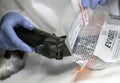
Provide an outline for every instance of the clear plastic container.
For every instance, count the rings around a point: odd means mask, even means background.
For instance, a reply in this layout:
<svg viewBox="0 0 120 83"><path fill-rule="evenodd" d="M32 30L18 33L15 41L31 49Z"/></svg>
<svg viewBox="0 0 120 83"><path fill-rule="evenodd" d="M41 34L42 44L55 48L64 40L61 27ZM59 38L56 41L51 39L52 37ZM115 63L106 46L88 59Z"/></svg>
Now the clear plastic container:
<svg viewBox="0 0 120 83"><path fill-rule="evenodd" d="M114 65L119 63L119 60L113 61L109 62L111 61L104 61L104 59L100 58L98 54L96 57L95 53L96 47L99 48L97 47L98 41L98 40L100 36L103 26L103 24L104 26L106 22L107 24L112 23L114 23L110 20L112 20L110 16L107 11L108 10L107 7L99 7L95 10L93 11L89 9L87 10L83 10L80 5L80 10L81 10L75 19L73 23L70 31L68 36L66 40L66 43L71 53L75 58L74 61L80 65L82 69L85 68L92 70L100 70ZM109 53L108 54L109 56Z"/></svg>

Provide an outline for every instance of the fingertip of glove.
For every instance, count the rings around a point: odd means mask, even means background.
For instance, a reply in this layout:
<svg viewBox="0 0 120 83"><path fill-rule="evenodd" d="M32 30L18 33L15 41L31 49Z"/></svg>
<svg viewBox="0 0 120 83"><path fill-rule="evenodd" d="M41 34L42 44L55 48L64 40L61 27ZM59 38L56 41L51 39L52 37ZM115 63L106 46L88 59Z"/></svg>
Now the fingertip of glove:
<svg viewBox="0 0 120 83"><path fill-rule="evenodd" d="M87 3L89 3L88 0L82 0L82 5L84 9L88 7L89 4Z"/></svg>
<svg viewBox="0 0 120 83"><path fill-rule="evenodd" d="M106 5L108 1L109 0L105 0L98 3L101 5Z"/></svg>
<svg viewBox="0 0 120 83"><path fill-rule="evenodd" d="M22 50L26 52L28 53L32 53L34 50L32 48L29 48Z"/></svg>
<svg viewBox="0 0 120 83"><path fill-rule="evenodd" d="M28 21L24 20L23 23L23 27L29 30L33 30L34 28L34 26Z"/></svg>
<svg viewBox="0 0 120 83"><path fill-rule="evenodd" d="M35 49L27 45L23 46L23 45L17 48L20 48L17 50L21 50L28 53L32 53Z"/></svg>
<svg viewBox="0 0 120 83"><path fill-rule="evenodd" d="M94 10L97 6L97 4L92 4L91 3L90 8Z"/></svg>

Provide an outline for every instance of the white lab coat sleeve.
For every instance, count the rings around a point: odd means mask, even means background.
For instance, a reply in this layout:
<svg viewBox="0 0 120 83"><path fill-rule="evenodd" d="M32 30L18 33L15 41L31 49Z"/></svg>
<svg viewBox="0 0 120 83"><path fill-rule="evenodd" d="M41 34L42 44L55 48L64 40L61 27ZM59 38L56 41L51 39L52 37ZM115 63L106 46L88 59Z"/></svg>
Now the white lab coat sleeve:
<svg viewBox="0 0 120 83"><path fill-rule="evenodd" d="M58 36L62 36L67 34L70 27L74 18L76 15L76 13L74 11L70 0L49 0L51 1L45 0L23 0L25 1L21 0L16 0L19 4L25 11L25 12L38 28L49 33L56 34Z"/></svg>
<svg viewBox="0 0 120 83"><path fill-rule="evenodd" d="M5 15L3 14L6 14L8 12L16 12L21 13L22 11L22 10L16 2L16 0L0 0L0 19L3 18L1 17Z"/></svg>

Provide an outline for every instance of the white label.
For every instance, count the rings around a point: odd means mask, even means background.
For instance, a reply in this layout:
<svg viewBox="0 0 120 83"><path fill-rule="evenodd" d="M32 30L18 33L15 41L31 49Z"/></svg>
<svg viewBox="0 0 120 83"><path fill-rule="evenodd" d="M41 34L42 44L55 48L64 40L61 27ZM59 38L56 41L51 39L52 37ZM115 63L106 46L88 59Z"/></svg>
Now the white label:
<svg viewBox="0 0 120 83"><path fill-rule="evenodd" d="M72 50L74 46L76 40L79 34L80 28L81 30L81 25L83 24L81 18L82 20L81 14L79 14L77 18L75 20L73 24L69 34L66 40L68 44L66 45L69 45L70 50Z"/></svg>
<svg viewBox="0 0 120 83"><path fill-rule="evenodd" d="M99 37L95 50L94 55L98 57L104 61L107 62L115 62L120 60L120 26L118 25L114 25L105 23Z"/></svg>

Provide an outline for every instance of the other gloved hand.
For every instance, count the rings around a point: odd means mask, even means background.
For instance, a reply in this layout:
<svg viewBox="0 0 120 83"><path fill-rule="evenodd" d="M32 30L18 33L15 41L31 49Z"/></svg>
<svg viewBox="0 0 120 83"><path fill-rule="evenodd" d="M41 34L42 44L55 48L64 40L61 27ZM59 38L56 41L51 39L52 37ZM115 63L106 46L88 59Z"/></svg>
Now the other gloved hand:
<svg viewBox="0 0 120 83"><path fill-rule="evenodd" d="M82 4L84 8L86 8L90 5L91 8L94 9L96 8L98 4L101 5L106 5L107 4L109 0L82 0Z"/></svg>
<svg viewBox="0 0 120 83"><path fill-rule="evenodd" d="M34 26L22 16L19 14L15 12L10 12L6 14L2 17L1 21L0 30L0 48L7 50L19 50L27 52L32 52L33 50L33 48L29 46L20 39L16 34L14 30L14 27L18 25L23 26L25 29L32 30L34 29Z"/></svg>

